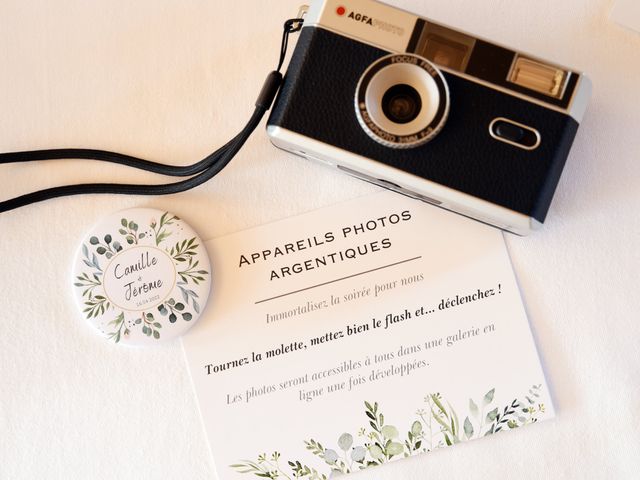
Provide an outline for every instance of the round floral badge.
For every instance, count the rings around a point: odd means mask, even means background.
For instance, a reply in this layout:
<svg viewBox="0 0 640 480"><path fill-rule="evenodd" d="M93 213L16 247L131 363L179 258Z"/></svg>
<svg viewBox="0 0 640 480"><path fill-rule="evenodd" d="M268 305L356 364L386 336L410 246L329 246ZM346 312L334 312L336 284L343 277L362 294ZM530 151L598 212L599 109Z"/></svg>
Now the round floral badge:
<svg viewBox="0 0 640 480"><path fill-rule="evenodd" d="M83 316L108 339L116 343L135 345L145 345L173 339L188 330L199 317L209 295L211 278L209 258L200 238L183 220L168 212L146 208L136 208L115 213L104 220L85 238L77 254L73 271L74 292Z"/></svg>

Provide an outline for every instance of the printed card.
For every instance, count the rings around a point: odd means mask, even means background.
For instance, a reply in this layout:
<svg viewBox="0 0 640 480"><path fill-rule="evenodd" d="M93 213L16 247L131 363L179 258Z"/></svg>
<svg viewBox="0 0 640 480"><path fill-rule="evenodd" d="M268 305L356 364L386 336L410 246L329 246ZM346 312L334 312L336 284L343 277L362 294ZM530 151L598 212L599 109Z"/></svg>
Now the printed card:
<svg viewBox="0 0 640 480"><path fill-rule="evenodd" d="M212 260L212 297L200 321L182 339L219 479L258 478L291 478L326 479L518 428L553 416L553 407L501 231L388 191L213 240L206 245Z"/></svg>
<svg viewBox="0 0 640 480"><path fill-rule="evenodd" d="M611 18L618 23L639 33L640 33L640 2L637 0L617 0L611 14Z"/></svg>

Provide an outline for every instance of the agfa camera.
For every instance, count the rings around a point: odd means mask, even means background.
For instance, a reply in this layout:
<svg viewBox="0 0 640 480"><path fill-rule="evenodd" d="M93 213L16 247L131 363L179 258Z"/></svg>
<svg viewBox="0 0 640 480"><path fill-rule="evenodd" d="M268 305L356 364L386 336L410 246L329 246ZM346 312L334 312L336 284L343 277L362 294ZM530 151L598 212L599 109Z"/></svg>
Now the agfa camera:
<svg viewBox="0 0 640 480"><path fill-rule="evenodd" d="M362 179L524 236L543 223L591 92L590 81L583 74L371 0L316 0L309 8L282 87L266 127L274 145L313 160L323 162Z"/></svg>

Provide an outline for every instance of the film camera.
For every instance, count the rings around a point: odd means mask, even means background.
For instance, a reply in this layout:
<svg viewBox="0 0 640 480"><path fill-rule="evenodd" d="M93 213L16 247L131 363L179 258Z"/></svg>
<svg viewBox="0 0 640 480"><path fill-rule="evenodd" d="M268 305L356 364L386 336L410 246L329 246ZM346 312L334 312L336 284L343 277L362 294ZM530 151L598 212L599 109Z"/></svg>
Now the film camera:
<svg viewBox="0 0 640 480"><path fill-rule="evenodd" d="M544 221L591 92L590 81L583 74L372 0L316 0L309 8L282 87L267 124L268 135L277 147L330 165L359 178L518 234L524 235L539 227Z"/></svg>

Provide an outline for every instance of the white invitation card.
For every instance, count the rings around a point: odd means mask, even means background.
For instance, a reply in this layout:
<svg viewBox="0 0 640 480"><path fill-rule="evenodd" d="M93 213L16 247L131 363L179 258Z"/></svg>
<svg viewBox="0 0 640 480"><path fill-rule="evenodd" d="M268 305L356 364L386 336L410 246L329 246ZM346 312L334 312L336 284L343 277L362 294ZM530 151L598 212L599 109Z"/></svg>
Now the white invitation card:
<svg viewBox="0 0 640 480"><path fill-rule="evenodd" d="M247 478L326 479L467 441L515 429L553 416L553 407L501 231L394 193L383 192L216 239L206 244L211 257L212 287L211 299L199 322L182 339L219 479Z"/></svg>
<svg viewBox="0 0 640 480"><path fill-rule="evenodd" d="M640 2L637 0L617 0L611 13L611 18L618 23L639 33L640 33Z"/></svg>

